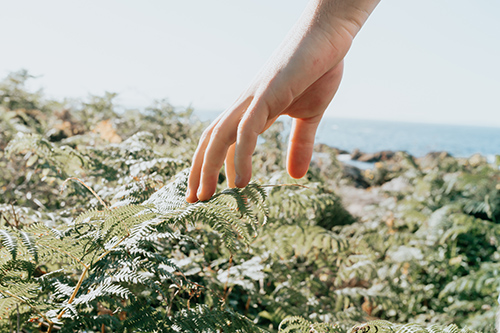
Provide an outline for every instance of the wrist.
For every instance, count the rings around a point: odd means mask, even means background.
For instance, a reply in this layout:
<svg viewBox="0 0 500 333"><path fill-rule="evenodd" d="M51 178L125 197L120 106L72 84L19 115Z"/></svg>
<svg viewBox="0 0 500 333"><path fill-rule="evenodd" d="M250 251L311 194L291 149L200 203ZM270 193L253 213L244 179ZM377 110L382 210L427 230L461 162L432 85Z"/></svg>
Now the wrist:
<svg viewBox="0 0 500 333"><path fill-rule="evenodd" d="M336 34L348 34L351 39L355 37L369 17L380 1L381 0L313 0L314 12L314 22L319 25L324 30L331 35Z"/></svg>

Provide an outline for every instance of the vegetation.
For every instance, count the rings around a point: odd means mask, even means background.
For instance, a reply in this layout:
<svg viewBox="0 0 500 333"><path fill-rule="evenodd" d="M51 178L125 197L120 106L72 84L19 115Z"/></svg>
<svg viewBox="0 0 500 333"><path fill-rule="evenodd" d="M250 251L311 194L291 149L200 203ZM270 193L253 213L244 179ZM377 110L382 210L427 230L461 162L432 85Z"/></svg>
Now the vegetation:
<svg viewBox="0 0 500 333"><path fill-rule="evenodd" d="M337 191L352 182L332 150L318 154L306 178L297 183L284 173L284 142L280 123L265 134L254 159L255 182L244 189L226 189L224 174L220 175L220 190L210 201L188 204L184 201L187 167L204 125L195 119L190 109L176 110L163 100L143 111L118 109L113 102L115 95L90 96L87 102L46 100L41 92L31 92L24 86L30 75L23 71L11 74L0 85L0 221L0 332L406 332L493 332L500 280L500 166L489 164L478 155L465 160L442 154L418 160L402 152L361 175L363 184L369 184L386 199L372 209L370 217L358 218L346 212Z"/></svg>

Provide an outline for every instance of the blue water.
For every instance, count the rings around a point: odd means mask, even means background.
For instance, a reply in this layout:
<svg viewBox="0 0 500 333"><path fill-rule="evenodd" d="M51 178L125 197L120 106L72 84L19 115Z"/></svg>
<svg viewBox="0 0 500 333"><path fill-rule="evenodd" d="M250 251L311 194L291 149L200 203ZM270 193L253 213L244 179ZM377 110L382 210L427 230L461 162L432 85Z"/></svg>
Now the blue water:
<svg viewBox="0 0 500 333"><path fill-rule="evenodd" d="M406 151L412 155L419 157L433 151L446 151L456 157L467 157L477 153L490 157L500 153L500 128L434 124L409 123L382 121L351 119L325 118L321 123L316 137L316 141L349 151L357 148L364 152L375 152L383 150Z"/></svg>
<svg viewBox="0 0 500 333"><path fill-rule="evenodd" d="M330 118L324 118L319 126L316 138L316 142L327 144L331 146L349 151L356 149L369 153L377 152L382 150L405 151L414 156L419 157L434 151L446 151L456 157L468 157L478 152L492 161L494 155L500 154L500 128L471 126L433 124L411 123L369 120ZM214 120L219 112L195 112L201 120ZM287 118L279 118L285 122L288 132L291 122Z"/></svg>

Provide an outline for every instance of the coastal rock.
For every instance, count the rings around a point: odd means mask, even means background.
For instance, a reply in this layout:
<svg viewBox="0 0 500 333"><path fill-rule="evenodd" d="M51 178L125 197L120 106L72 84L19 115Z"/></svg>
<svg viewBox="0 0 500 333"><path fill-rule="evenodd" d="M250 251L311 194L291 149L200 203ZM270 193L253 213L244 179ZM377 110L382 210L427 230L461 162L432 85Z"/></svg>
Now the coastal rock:
<svg viewBox="0 0 500 333"><path fill-rule="evenodd" d="M406 192L410 187L411 186L407 178L400 176L399 176L385 183L381 186L382 191L393 192L398 192L398 193L402 192Z"/></svg>
<svg viewBox="0 0 500 333"><path fill-rule="evenodd" d="M352 160L356 160L362 162L368 162L372 163L377 162L389 161L393 159L395 155L394 151L387 150L381 151L374 153L365 153L361 152L357 149L355 149L351 154L351 158Z"/></svg>
<svg viewBox="0 0 500 333"><path fill-rule="evenodd" d="M444 151L439 151L441 152L431 152L422 157L417 159L417 163L420 167L422 169L431 169L436 167L440 165L443 160L447 158L450 158L451 156L448 152Z"/></svg>
<svg viewBox="0 0 500 333"><path fill-rule="evenodd" d="M364 221L371 221L380 211L381 206L387 200L393 201L395 198L388 198L376 188L364 189L347 185L339 187L336 193L340 196L343 204L347 211L352 215ZM377 209L373 209L373 207L377 207Z"/></svg>
<svg viewBox="0 0 500 333"><path fill-rule="evenodd" d="M329 146L329 145L321 143L319 143L315 145L315 151L319 153L328 153L335 152L337 155L342 154L349 154L349 152L345 150L338 148Z"/></svg>
<svg viewBox="0 0 500 333"><path fill-rule="evenodd" d="M483 156L480 154L473 154L468 160L469 165L470 165L473 167L478 167L478 166L487 164L487 159Z"/></svg>
<svg viewBox="0 0 500 333"><path fill-rule="evenodd" d="M359 157L363 155L363 153L358 149L354 149L351 153L351 160L358 160Z"/></svg>
<svg viewBox="0 0 500 333"><path fill-rule="evenodd" d="M348 179L348 180L352 182L353 186L357 188L366 188L370 187L370 185L366 180L361 170L358 168L354 166L346 164L342 164L342 178Z"/></svg>

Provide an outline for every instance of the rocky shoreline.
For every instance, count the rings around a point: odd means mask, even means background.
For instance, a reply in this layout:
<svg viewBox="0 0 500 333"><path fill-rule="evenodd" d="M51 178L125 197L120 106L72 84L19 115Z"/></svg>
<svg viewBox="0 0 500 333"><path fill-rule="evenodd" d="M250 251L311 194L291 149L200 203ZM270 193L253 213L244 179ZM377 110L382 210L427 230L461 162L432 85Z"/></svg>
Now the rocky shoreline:
<svg viewBox="0 0 500 333"><path fill-rule="evenodd" d="M454 157L449 153L444 151L430 152L421 157L415 157L403 151L384 150L373 153L366 153L356 149L351 152L324 144L317 144L311 165L311 169L319 168L319 172L326 172L325 168L333 168L341 171L334 176L338 182L337 192L341 198L346 209L354 216L365 219L370 218L370 212L374 206L378 206L385 201L391 200L389 193L397 193L406 190L410 185L401 175L410 168L417 170L428 171L432 169L449 165L457 162L475 167L488 163L487 158L479 154L475 154L468 158ZM500 166L500 155L496 156L496 164Z"/></svg>

